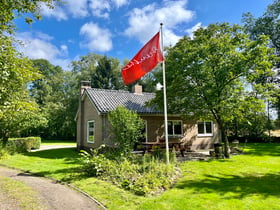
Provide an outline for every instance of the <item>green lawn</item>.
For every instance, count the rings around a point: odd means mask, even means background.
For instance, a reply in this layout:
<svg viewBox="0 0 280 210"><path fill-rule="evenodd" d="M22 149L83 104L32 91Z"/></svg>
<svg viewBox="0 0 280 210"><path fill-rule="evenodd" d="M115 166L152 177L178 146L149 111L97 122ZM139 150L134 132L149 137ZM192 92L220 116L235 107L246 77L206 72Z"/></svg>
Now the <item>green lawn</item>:
<svg viewBox="0 0 280 210"><path fill-rule="evenodd" d="M78 154L72 149L59 149L29 153L25 155L15 155L8 159L1 161L0 163L32 172L62 180L69 182L87 192L101 202L110 209L193 209L197 210L202 209L236 209L240 210L244 209L280 209L280 144L247 144L244 155L233 156L230 160L220 160L198 161L184 162L180 164L183 175L181 179L176 183L172 189L156 197L143 197L134 195L126 191L120 189L106 182L93 178L86 178L80 175L79 170Z"/></svg>

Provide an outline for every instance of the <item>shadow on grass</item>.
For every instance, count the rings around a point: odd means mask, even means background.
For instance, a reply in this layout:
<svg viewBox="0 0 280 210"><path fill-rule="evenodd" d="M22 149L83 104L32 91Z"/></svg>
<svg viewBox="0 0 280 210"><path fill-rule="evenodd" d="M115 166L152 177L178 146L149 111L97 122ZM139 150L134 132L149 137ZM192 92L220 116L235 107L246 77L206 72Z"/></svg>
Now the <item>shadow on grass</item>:
<svg viewBox="0 0 280 210"><path fill-rule="evenodd" d="M70 183L73 181L82 180L80 179L86 178L86 176L82 171L82 167L80 166L75 166L77 167L72 167L68 168L60 169L52 171L41 171L36 173L32 173L38 176L45 177L60 177L55 179L57 179L64 182Z"/></svg>
<svg viewBox="0 0 280 210"><path fill-rule="evenodd" d="M58 149L53 149L26 153L25 156L42 158L43 159L53 159L55 165L55 159L63 159L63 161L67 164L69 164L69 167L55 170L48 170L36 172L35 174L39 176L48 177L59 177L60 182L61 181L68 182L81 179L84 177L84 173L82 171L82 167L79 153L73 148L62 148Z"/></svg>
<svg viewBox="0 0 280 210"><path fill-rule="evenodd" d="M25 153L25 156L34 157L36 157L48 159L59 159L72 160L76 160L80 157L78 152L77 152L75 148L61 148L57 149L53 149L40 151L34 152Z"/></svg>
<svg viewBox="0 0 280 210"><path fill-rule="evenodd" d="M278 143L250 143L245 146L245 153L246 155L263 156L280 156L280 144Z"/></svg>
<svg viewBox="0 0 280 210"><path fill-rule="evenodd" d="M220 176L205 175L206 178L201 180L189 180L182 182L178 183L175 187L181 189L188 188L193 190L198 193L217 193L221 195L225 195L225 199L233 199L231 198L240 199L254 194L258 194L264 197L273 196L280 196L280 185L278 184L280 179L280 173L272 174L274 173L264 174L256 174L254 175L246 175L242 176L236 175L225 175L221 174ZM225 194L229 192L231 194Z"/></svg>

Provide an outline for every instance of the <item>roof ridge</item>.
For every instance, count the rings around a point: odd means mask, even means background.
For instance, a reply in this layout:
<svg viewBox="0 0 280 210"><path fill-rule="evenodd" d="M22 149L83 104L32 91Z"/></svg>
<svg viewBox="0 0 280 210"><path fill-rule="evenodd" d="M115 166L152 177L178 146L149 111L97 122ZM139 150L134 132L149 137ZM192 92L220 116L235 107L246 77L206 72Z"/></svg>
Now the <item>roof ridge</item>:
<svg viewBox="0 0 280 210"><path fill-rule="evenodd" d="M126 93L130 94L141 95L141 94L136 94L127 90L122 90L108 89L94 88L88 88L89 91L90 89L93 90L101 91L112 92ZM155 95L155 93L151 92L142 92L142 94L148 95Z"/></svg>

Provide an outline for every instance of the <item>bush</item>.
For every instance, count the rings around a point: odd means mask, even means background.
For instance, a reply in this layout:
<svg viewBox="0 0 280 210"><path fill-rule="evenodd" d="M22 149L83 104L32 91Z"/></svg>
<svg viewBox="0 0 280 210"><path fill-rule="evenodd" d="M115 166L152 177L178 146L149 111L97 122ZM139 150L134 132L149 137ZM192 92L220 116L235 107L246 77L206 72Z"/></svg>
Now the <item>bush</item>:
<svg viewBox="0 0 280 210"><path fill-rule="evenodd" d="M99 178L103 180L109 181L114 184L122 188L133 192L138 195L145 195L156 194L165 190L169 188L173 184L180 173L179 172L174 163L168 164L152 156L147 154L143 156L137 156L137 155L129 157L122 156L114 159L110 159L106 156L109 154L98 154L98 149L92 151L92 154L82 151L82 159L84 172L89 176L94 176Z"/></svg>
<svg viewBox="0 0 280 210"><path fill-rule="evenodd" d="M0 147L0 160L6 159L9 155L9 152L7 150Z"/></svg>
<svg viewBox="0 0 280 210"><path fill-rule="evenodd" d="M124 107L119 106L114 110L110 112L108 118L111 125L111 131L114 136L114 142L116 145L118 149L120 154L129 155L133 149L134 145L143 137L142 129L143 130L145 125L143 120L139 117L137 113L128 109Z"/></svg>
<svg viewBox="0 0 280 210"><path fill-rule="evenodd" d="M6 144L7 150L11 153L20 152L27 152L31 150L32 149L39 149L40 147L41 142L41 138L39 137L28 137L24 138L10 138L8 141L7 146Z"/></svg>

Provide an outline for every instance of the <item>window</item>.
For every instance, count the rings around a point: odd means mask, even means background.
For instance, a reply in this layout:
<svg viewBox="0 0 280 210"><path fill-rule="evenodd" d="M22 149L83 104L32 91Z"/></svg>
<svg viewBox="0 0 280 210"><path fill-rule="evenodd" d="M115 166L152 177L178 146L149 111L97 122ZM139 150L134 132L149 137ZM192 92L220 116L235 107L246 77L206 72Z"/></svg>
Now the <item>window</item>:
<svg viewBox="0 0 280 210"><path fill-rule="evenodd" d="M198 136L213 136L213 125L212 121L206 121L202 122L198 122Z"/></svg>
<svg viewBox="0 0 280 210"><path fill-rule="evenodd" d="M168 135L171 136L179 136L183 134L182 129L182 121L177 120L175 121L168 121Z"/></svg>
<svg viewBox="0 0 280 210"><path fill-rule="evenodd" d="M95 121L88 121L87 124L87 142L92 143L94 143L95 125Z"/></svg>

